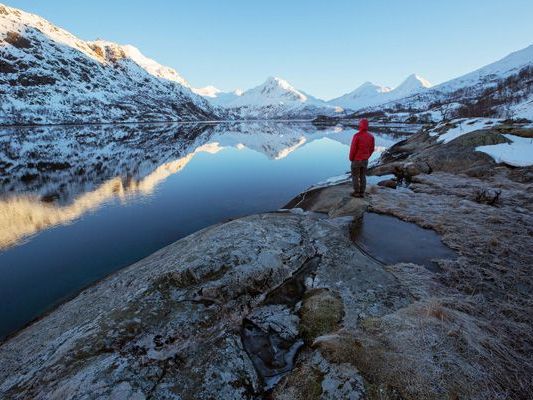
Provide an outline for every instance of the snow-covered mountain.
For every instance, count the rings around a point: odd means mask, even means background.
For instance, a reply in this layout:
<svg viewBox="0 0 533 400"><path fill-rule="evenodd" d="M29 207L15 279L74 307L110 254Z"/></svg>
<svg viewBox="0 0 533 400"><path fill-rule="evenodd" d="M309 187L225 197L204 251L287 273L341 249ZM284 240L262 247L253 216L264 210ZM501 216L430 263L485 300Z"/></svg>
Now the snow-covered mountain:
<svg viewBox="0 0 533 400"><path fill-rule="evenodd" d="M197 94L204 97L211 103L216 106L224 106L237 98L243 94L243 92L240 88L230 92L224 92L219 89L215 87L210 85L202 88L192 88L192 91Z"/></svg>
<svg viewBox="0 0 533 400"><path fill-rule="evenodd" d="M414 74L394 89L383 87L367 82L355 90L340 97L326 102L297 89L283 79L271 77L262 84L246 91L223 92L213 86L194 88L174 69L164 66L145 56L135 47L101 40L84 41L38 16L0 4L0 125L154 121L182 121L222 119L312 119L319 115L332 116L347 115L345 110L389 116L399 120L437 121L443 119L469 117L512 117L533 119L533 45L513 53L502 59L468 74L433 87L423 78Z"/></svg>
<svg viewBox="0 0 533 400"><path fill-rule="evenodd" d="M68 123L164 120L169 121L215 119L218 111L203 98L193 93L188 82L174 70L146 57L135 47L128 45L124 46L105 41L84 41L38 16L0 4L0 125L19 124Z"/></svg>
<svg viewBox="0 0 533 400"><path fill-rule="evenodd" d="M432 86L427 80L415 74L413 74L408 77L397 87L393 89L377 85L370 82L366 82L353 91L337 98L328 101L328 104L335 105L348 109L355 110L372 106L376 106L382 104L421 92Z"/></svg>
<svg viewBox="0 0 533 400"><path fill-rule="evenodd" d="M328 104L324 101L316 98L294 87L287 81L277 77L269 77L265 82L258 86L244 92L233 100L223 105L234 117L242 119L272 119L295 118L309 118L321 114L333 115L343 110Z"/></svg>
<svg viewBox="0 0 533 400"><path fill-rule="evenodd" d="M508 117L533 119L533 44L523 49L512 53L502 59L472 72L425 90L408 95L378 106L370 106L362 111L377 111L395 114L402 114L427 120L434 120L469 117Z"/></svg>

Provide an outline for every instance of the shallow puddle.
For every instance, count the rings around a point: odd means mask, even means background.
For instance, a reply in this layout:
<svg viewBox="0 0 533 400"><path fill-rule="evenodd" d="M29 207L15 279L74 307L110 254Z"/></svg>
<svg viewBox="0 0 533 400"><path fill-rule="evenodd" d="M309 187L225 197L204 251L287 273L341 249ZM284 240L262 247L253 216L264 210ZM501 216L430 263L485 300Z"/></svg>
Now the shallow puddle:
<svg viewBox="0 0 533 400"><path fill-rule="evenodd" d="M455 258L457 254L441 242L440 236L433 230L422 228L413 223L402 221L396 217L366 212L360 224L354 224L351 230L351 238L360 248L374 258L383 263L388 264L407 262L425 266L429 270L436 272L440 270L437 264L432 260L439 259L448 259Z"/></svg>

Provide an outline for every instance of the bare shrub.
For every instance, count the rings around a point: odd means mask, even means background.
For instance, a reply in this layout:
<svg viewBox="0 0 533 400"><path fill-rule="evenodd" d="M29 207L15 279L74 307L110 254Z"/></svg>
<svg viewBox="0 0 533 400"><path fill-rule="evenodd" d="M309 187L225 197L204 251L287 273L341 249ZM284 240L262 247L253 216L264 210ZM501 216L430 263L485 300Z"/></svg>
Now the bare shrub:
<svg viewBox="0 0 533 400"><path fill-rule="evenodd" d="M501 190L483 189L476 189L474 193L474 201L481 204L485 204L489 205L494 206L500 203L500 196L502 192Z"/></svg>
<svg viewBox="0 0 533 400"><path fill-rule="evenodd" d="M6 42L20 49L30 48L31 46L31 42L17 32L11 31L9 31L5 39Z"/></svg>

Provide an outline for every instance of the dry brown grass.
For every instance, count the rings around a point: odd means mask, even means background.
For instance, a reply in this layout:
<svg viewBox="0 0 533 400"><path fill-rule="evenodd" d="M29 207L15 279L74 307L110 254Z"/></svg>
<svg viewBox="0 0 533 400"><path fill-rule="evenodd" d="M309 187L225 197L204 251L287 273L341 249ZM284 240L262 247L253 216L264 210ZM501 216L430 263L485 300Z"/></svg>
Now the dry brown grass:
<svg viewBox="0 0 533 400"><path fill-rule="evenodd" d="M400 391L404 398L423 399L440 398L493 399L529 399L533 390L533 241L533 216L520 210L528 210L533 201L533 194L524 183L508 180L502 172L483 182L467 177L443 174L422 175L412 192L379 191L373 198L372 206L375 211L392 214L404 219L435 230L442 236L445 243L460 253L458 259L439 262L444 273L433 276L419 276L413 271L406 271L403 275L393 271L403 283L410 287L418 301L405 309L361 325L361 341L363 345L357 360L357 366L375 382L381 381ZM499 207L478 203L471 198L472 188L482 185L503 188Z"/></svg>

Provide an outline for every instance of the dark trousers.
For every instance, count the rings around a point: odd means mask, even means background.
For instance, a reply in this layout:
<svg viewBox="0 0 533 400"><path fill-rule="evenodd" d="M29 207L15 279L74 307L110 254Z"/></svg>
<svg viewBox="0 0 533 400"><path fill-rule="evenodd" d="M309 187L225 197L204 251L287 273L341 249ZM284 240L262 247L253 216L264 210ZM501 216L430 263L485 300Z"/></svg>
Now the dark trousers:
<svg viewBox="0 0 533 400"><path fill-rule="evenodd" d="M354 160L351 164L352 184L353 182L354 193L363 195L365 191L366 187L366 176L368 164L368 160Z"/></svg>

